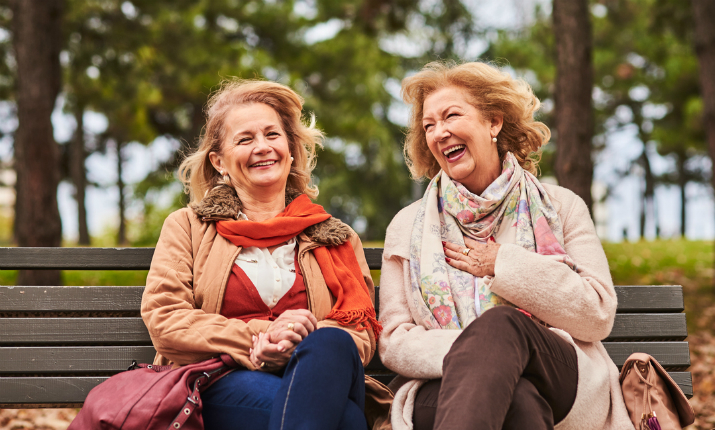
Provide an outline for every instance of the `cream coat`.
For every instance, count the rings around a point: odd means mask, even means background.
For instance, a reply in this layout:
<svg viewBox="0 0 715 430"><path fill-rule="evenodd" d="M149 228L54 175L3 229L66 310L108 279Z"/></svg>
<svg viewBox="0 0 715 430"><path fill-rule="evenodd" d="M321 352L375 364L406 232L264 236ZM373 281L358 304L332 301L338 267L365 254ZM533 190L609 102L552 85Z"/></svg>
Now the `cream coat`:
<svg viewBox="0 0 715 430"><path fill-rule="evenodd" d="M579 378L575 403L567 416L555 429L602 430L633 429L624 404L618 380L618 371L600 341L608 336L614 323L617 300L606 258L585 203L571 191L557 186L543 184L554 205L563 224L565 250L578 266L579 273L572 271L568 266L509 243L503 243L497 256L494 279L491 287L494 292L558 329L551 329L575 346L578 358ZM411 429L415 394L424 381L442 377L442 362L461 330L429 330L415 323L416 312L411 297L409 273L409 250L412 227L420 202L416 202L397 213L387 230L380 285L380 319L384 328L378 346L383 364L400 375L390 386L396 392L391 414L392 427L396 430Z"/></svg>

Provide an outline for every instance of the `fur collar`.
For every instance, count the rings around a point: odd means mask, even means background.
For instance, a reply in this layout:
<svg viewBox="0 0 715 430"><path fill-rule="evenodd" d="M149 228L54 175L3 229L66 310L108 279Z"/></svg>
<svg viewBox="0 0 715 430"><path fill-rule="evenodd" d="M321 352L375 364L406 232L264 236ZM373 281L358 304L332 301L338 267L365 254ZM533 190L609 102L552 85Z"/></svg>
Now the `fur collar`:
<svg viewBox="0 0 715 430"><path fill-rule="evenodd" d="M198 217L207 222L225 219L235 220L243 206L234 189L224 185L220 185L209 191L201 201L190 204L189 207L196 213ZM304 230L309 239L321 245L330 246L340 245L349 239L353 233L352 229L337 218L332 217L324 221L309 227ZM302 193L291 189L286 189L286 206Z"/></svg>

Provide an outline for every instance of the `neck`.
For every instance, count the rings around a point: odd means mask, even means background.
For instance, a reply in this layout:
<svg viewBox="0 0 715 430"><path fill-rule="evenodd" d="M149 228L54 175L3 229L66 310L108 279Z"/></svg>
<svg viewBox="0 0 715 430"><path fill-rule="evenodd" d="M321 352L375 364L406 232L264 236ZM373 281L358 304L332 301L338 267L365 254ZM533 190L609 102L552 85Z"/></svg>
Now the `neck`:
<svg viewBox="0 0 715 430"><path fill-rule="evenodd" d="M255 192L251 193L236 187L237 194L240 199L243 206L242 211L250 220L259 222L273 218L280 213L284 211L285 207L285 196L286 198L285 186L281 189L273 192Z"/></svg>
<svg viewBox="0 0 715 430"><path fill-rule="evenodd" d="M493 183L501 174L502 170L501 165L497 157L497 163L491 162L484 166L480 166L474 170L474 172L467 180L462 182L466 189L475 195L481 195L487 187Z"/></svg>

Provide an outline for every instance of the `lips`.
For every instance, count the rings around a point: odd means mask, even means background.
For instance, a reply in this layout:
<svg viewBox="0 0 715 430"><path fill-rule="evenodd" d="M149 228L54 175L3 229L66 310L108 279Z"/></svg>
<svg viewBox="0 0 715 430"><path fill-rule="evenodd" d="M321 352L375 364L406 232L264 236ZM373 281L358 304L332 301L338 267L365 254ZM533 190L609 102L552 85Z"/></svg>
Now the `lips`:
<svg viewBox="0 0 715 430"><path fill-rule="evenodd" d="M270 166L277 163L277 160L265 160L253 164L248 167L265 167Z"/></svg>
<svg viewBox="0 0 715 430"><path fill-rule="evenodd" d="M463 154L467 146L463 144L457 144L447 148L442 151L443 155L449 160L457 159Z"/></svg>

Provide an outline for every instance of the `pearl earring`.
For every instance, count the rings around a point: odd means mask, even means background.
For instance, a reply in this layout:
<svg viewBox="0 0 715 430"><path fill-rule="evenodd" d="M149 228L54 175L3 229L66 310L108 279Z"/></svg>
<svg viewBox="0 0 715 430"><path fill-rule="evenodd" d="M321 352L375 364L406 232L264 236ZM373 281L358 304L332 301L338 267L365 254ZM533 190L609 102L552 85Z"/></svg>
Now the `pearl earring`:
<svg viewBox="0 0 715 430"><path fill-rule="evenodd" d="M496 143L497 142L497 138L495 137L493 137L492 140L493 143Z"/></svg>
<svg viewBox="0 0 715 430"><path fill-rule="evenodd" d="M294 157L292 156L290 157L291 161L294 161Z"/></svg>

